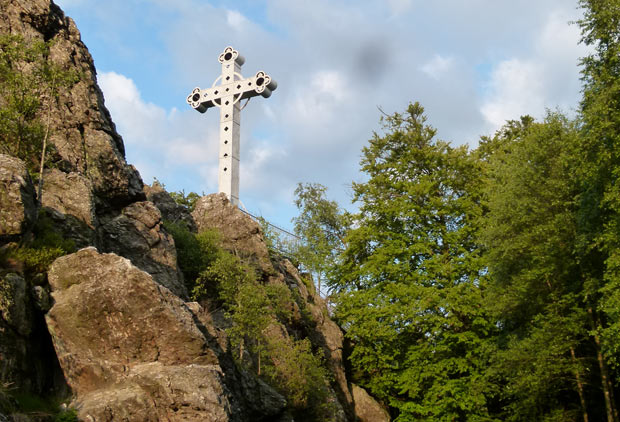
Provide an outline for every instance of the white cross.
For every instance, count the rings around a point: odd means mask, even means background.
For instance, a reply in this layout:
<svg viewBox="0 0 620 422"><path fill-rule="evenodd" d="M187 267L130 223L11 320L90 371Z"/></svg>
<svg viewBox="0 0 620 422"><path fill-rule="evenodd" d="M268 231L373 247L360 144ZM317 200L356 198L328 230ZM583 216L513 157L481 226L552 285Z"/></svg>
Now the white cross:
<svg viewBox="0 0 620 422"><path fill-rule="evenodd" d="M187 103L203 114L209 108L215 106L220 108L220 140L219 173L219 191L225 193L233 205L238 206L239 200L239 169L240 147L240 101L261 95L267 99L277 87L277 83L268 75L262 71L257 72L255 76L244 79L240 72L245 59L229 45L219 57L219 61L222 65L222 73L214 82L211 88L205 89L195 88L187 98ZM220 81L220 85L215 85Z"/></svg>

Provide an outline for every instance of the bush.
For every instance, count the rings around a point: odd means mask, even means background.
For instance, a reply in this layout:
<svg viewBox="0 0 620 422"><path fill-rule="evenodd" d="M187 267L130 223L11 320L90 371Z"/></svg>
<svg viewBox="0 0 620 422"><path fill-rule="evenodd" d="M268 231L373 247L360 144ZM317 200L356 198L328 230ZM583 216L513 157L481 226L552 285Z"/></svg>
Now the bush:
<svg viewBox="0 0 620 422"><path fill-rule="evenodd" d="M62 411L55 416L54 421L55 422L78 422L79 420L77 416L77 411L74 409L69 409Z"/></svg>
<svg viewBox="0 0 620 422"><path fill-rule="evenodd" d="M183 274L188 291L193 292L200 274L206 270L216 259L220 253L219 240L220 242L219 233L213 230L207 230L197 235L189 231L186 225L182 223L174 223L166 221L164 224L165 229L173 236L177 253L177 262Z"/></svg>
<svg viewBox="0 0 620 422"><path fill-rule="evenodd" d="M3 248L0 254L0 266L5 266L8 262L12 261L14 266L21 267L24 276L29 279L40 273L46 273L53 261L59 257L75 251L75 244L72 240L66 239L59 233L54 230L52 221L43 210L41 211L33 230L34 240L24 245L13 244ZM14 265L18 263L21 265Z"/></svg>
<svg viewBox="0 0 620 422"><path fill-rule="evenodd" d="M264 373L270 384L282 392L296 411L296 420L323 420L330 411L328 404L328 391L329 373L324 365L324 360L321 353L313 353L310 341L305 339L290 342L283 338L268 338L267 352L269 357L269 364L265 365Z"/></svg>
<svg viewBox="0 0 620 422"><path fill-rule="evenodd" d="M186 195L184 190L176 192L170 192L169 194L176 203L181 206L187 209L188 211L193 212L195 208L196 202L202 197L195 192L191 192ZM157 183L161 185L158 181Z"/></svg>

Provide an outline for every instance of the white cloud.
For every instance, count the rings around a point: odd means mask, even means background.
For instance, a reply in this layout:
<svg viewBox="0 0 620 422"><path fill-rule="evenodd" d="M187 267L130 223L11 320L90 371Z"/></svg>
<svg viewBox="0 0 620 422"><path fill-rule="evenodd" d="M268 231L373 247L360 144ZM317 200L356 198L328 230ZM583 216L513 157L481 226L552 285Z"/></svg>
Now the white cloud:
<svg viewBox="0 0 620 422"><path fill-rule="evenodd" d="M436 80L439 80L443 74L451 68L454 62L454 57L444 57L436 53L433 58L419 68L430 77Z"/></svg>
<svg viewBox="0 0 620 422"><path fill-rule="evenodd" d="M184 169L204 166L217 167L217 142L218 132L217 127L207 124L198 113L192 110L181 112L174 108L169 112L158 106L143 100L134 81L123 75L113 72L101 72L98 77L105 99L106 105L110 112L119 132L123 137L128 156L132 157L145 182L150 183L154 176L163 181L180 168ZM199 184L204 188L208 186L213 189L213 180Z"/></svg>
<svg viewBox="0 0 620 422"><path fill-rule="evenodd" d="M544 111L541 82L543 74L541 66L533 62L523 61L516 59L511 59L500 63L493 71L489 82L490 96L482 106L481 111L486 121L495 129L504 124L506 120L515 119L524 114L538 115Z"/></svg>
<svg viewBox="0 0 620 422"><path fill-rule="evenodd" d="M565 11L559 10L551 12L540 34L536 47L537 53L541 55L551 55L557 57L574 59L575 52L584 53L587 51L585 47L579 44L581 36L579 27L575 24L569 24L571 18Z"/></svg>
<svg viewBox="0 0 620 422"><path fill-rule="evenodd" d="M242 31L249 22L247 18L237 11L233 10L226 10L226 19L229 26L238 31Z"/></svg>
<svg viewBox="0 0 620 422"><path fill-rule="evenodd" d="M333 120L345 101L349 99L350 95L347 81L338 71L328 70L323 70L317 72L313 75L308 83L299 87L291 108L292 114L294 114L290 117L301 124L314 125L318 122L326 123Z"/></svg>
<svg viewBox="0 0 620 422"><path fill-rule="evenodd" d="M408 11L412 8L413 2L413 0L388 0L388 4L392 12L397 15L404 13Z"/></svg>
<svg viewBox="0 0 620 422"><path fill-rule="evenodd" d="M568 23L573 17L565 10L551 10L532 38L533 44L529 54L520 58L513 58L499 62L493 69L487 85L487 92L480 109L487 123L489 130L496 130L508 120L519 118L522 114L529 114L536 118L542 118L546 108L552 109L559 107L563 112L571 113L577 105L580 84L577 64L578 58L587 54L587 48L578 44L580 37L579 27Z"/></svg>

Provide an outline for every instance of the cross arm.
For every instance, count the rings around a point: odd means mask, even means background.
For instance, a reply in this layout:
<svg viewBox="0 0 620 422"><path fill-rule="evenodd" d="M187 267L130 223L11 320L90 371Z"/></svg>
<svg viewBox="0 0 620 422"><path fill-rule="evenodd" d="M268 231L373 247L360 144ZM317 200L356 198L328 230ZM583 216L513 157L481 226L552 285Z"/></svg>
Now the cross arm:
<svg viewBox="0 0 620 422"><path fill-rule="evenodd" d="M259 71L252 77L235 81L205 89L195 88L188 96L186 101L195 109L202 113L214 106L220 107L223 101L230 101L225 97L232 97L232 101L235 102L260 95L266 98L270 97L272 92L277 88L277 82L263 71Z"/></svg>

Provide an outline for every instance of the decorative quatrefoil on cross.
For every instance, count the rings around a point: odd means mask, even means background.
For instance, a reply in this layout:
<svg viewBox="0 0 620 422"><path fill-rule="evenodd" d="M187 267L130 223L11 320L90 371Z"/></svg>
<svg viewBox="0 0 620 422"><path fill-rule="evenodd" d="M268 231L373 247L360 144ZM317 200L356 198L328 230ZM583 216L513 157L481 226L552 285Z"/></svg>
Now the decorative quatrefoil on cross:
<svg viewBox="0 0 620 422"><path fill-rule="evenodd" d="M219 57L219 61L223 66L222 74L214 81L211 88L203 89L196 87L187 98L187 103L203 114L209 108L215 106L220 108L223 102L227 106L226 101L232 101L233 104L241 100L250 98L261 95L265 98L269 98L271 94L277 87L276 81L263 71L259 71L252 77L244 79L240 72L235 69L230 70L234 67L240 67L244 64L245 60L238 52L231 47L227 47ZM232 96L232 100L228 98Z"/></svg>

